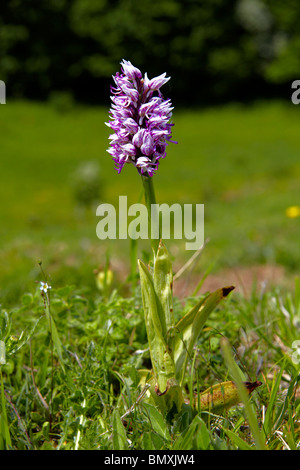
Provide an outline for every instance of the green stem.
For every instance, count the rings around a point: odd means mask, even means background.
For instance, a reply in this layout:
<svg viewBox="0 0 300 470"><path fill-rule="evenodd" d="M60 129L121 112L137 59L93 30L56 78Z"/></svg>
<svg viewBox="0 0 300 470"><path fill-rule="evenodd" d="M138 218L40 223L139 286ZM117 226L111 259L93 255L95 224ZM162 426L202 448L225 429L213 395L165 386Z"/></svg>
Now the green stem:
<svg viewBox="0 0 300 470"><path fill-rule="evenodd" d="M155 255L156 255L158 249L159 243L161 236L161 230L159 226L158 214L154 212L155 208L151 206L156 203L154 188L152 177L142 175L142 180L144 189L145 199L147 209L148 213L148 231L149 237L151 241L151 245ZM158 229L159 237L157 238L152 237L152 233L158 233L154 224L158 224ZM153 217L150 215L153 214Z"/></svg>
<svg viewBox="0 0 300 470"><path fill-rule="evenodd" d="M1 450L7 449L8 451L12 446L12 444L10 434L9 427L6 410L6 401L4 391L4 386L1 367L0 368L0 373L1 395L1 404L0 425L0 444Z"/></svg>

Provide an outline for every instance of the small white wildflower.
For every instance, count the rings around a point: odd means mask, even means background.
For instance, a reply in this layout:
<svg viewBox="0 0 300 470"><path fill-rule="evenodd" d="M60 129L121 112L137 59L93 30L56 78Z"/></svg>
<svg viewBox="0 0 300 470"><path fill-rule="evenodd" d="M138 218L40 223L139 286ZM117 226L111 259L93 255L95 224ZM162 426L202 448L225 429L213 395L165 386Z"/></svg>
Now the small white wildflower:
<svg viewBox="0 0 300 470"><path fill-rule="evenodd" d="M45 293L47 293L48 290L52 288L50 287L52 286L48 285L48 283L41 281L40 290L44 292Z"/></svg>

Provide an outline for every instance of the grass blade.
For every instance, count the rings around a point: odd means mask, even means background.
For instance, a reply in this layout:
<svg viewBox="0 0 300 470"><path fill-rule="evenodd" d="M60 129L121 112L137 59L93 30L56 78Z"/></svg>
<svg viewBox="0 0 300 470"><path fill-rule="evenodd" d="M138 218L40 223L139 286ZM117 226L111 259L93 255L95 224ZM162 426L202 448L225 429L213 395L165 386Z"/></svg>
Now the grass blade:
<svg viewBox="0 0 300 470"><path fill-rule="evenodd" d="M273 428L278 429L284 419L285 413L293 399L293 397L295 393L295 388L299 382L300 380L300 366L298 366L298 368L295 373L294 378L292 379L288 388L284 402L278 411L278 412L275 418L275 424Z"/></svg>
<svg viewBox="0 0 300 470"><path fill-rule="evenodd" d="M235 383L237 387L240 398L244 405L246 414L252 434L254 438L257 450L261 450L265 449L265 446L263 436L259 429L257 420L250 405L248 394L244 385L242 381L240 372L239 368L235 362L231 353L231 349L228 341L226 338L222 338L221 342L221 346L223 351L225 361Z"/></svg>
<svg viewBox="0 0 300 470"><path fill-rule="evenodd" d="M6 351L5 342L1 340L0 341L0 365L6 363Z"/></svg>
<svg viewBox="0 0 300 470"><path fill-rule="evenodd" d="M283 364L276 378L274 377L270 395L264 421L264 427L266 434L270 436L272 432L273 424L274 407L278 392L281 379L284 370L284 366Z"/></svg>
<svg viewBox="0 0 300 470"><path fill-rule="evenodd" d="M10 434L9 427L6 410L6 401L4 391L3 379L2 374L1 367L0 369L1 391L1 404L0 425L0 449L3 450L7 450L11 448L12 444Z"/></svg>
<svg viewBox="0 0 300 470"><path fill-rule="evenodd" d="M48 321L49 328L52 340L59 358L62 369L65 370L64 365L62 344L58 335L58 334L55 322L50 310L50 304L49 299L47 296L47 300L45 303L45 311L46 317Z"/></svg>

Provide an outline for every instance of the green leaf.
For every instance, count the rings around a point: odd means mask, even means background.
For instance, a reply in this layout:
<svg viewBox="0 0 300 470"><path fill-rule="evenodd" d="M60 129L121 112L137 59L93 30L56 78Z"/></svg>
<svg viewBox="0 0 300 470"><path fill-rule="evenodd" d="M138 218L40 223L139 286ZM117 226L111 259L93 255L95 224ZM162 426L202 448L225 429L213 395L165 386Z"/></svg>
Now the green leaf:
<svg viewBox="0 0 300 470"><path fill-rule="evenodd" d="M0 340L0 365L6 363L6 350L4 341Z"/></svg>
<svg viewBox="0 0 300 470"><path fill-rule="evenodd" d="M62 369L65 370L64 366L63 355L62 350L63 352L63 347L58 334L54 319L50 311L49 301L47 301L45 307L45 312L48 322L50 332L52 340L57 352L57 354L59 358Z"/></svg>
<svg viewBox="0 0 300 470"><path fill-rule="evenodd" d="M300 380L300 367L299 364L293 379L291 380L289 385L288 390L285 396L285 399L281 406L279 406L278 411L275 418L273 426L273 430L278 429L282 422L285 418L286 414L286 410L287 410L290 403L292 402L295 391L295 386ZM272 398L274 385L272 387L270 397L270 412L269 409L269 404L266 413L270 413L276 402L276 400ZM282 372L279 372L281 378L284 369L285 363L284 361L281 368ZM264 429L267 430L267 429L264 422ZM269 416L268 419L269 421Z"/></svg>
<svg viewBox="0 0 300 470"><path fill-rule="evenodd" d="M1 395L1 402L0 423L0 450L9 449L12 447L11 437L10 436L9 425L7 417L6 406L6 401L4 391L4 387L2 373L0 368Z"/></svg>
<svg viewBox="0 0 300 470"><path fill-rule="evenodd" d="M264 439L258 425L257 419L250 404L248 394L244 385L242 381L241 376L240 370L238 366L234 360L232 356L230 346L228 340L225 338L221 338L221 345L224 356L225 361L228 368L231 374L236 386L238 390L238 393L244 405L246 414L249 424L251 430L254 438L257 450L261 450L265 449Z"/></svg>
<svg viewBox="0 0 300 470"><path fill-rule="evenodd" d="M154 288L158 299L159 313L163 331L164 338L167 338L168 332L174 325L173 298L172 294L173 284L173 279L172 266L169 254L167 248L160 242L158 251L155 259L153 275Z"/></svg>
<svg viewBox="0 0 300 470"><path fill-rule="evenodd" d="M282 375L284 371L284 366L285 364L283 363L281 368L277 376L275 373L274 377L270 394L268 402L268 406L265 415L264 424L264 428L269 435L274 431L273 429L274 405L276 401L278 394L279 387L281 382Z"/></svg>
<svg viewBox="0 0 300 470"><path fill-rule="evenodd" d="M163 327L160 315L161 311L154 287L153 281L147 268L139 259L138 261L140 274L142 297L146 327L150 351L152 365L155 377L158 383L159 389L160 391L164 391L167 386L167 381L175 376L175 371L174 362L163 334Z"/></svg>
<svg viewBox="0 0 300 470"><path fill-rule="evenodd" d="M247 443L242 439L235 433L230 430L223 427L223 429L226 434L237 447L241 450L253 450L253 448Z"/></svg>
<svg viewBox="0 0 300 470"><path fill-rule="evenodd" d="M157 383L151 383L149 390L150 393L149 402L153 404L162 412L163 416L167 416L167 415L171 418L176 413L180 412L184 401L182 391L182 387L179 386L175 378L171 378L167 382L166 390L161 394L159 394L155 385Z"/></svg>
<svg viewBox="0 0 300 470"><path fill-rule="evenodd" d="M142 437L143 443L143 450L156 450L160 449L163 445L163 439L159 436L151 431L152 432L147 432L143 433L143 439ZM156 440L161 441L158 443L154 441L158 441Z"/></svg>
<svg viewBox="0 0 300 470"><path fill-rule="evenodd" d="M207 450L209 447L211 443L211 439L209 431L206 426L205 422L198 416L198 425L197 429L195 433L195 440L197 449L203 450Z"/></svg>
<svg viewBox="0 0 300 470"><path fill-rule="evenodd" d="M211 312L216 308L220 301L224 298L233 290L232 286L219 289L199 301L176 325L174 329L175 331L175 335L172 342L173 346L176 375L176 380L182 385L186 368L187 360L191 357L193 348L197 341L200 333Z"/></svg>
<svg viewBox="0 0 300 470"><path fill-rule="evenodd" d="M23 305L26 306L28 306L32 304L33 300L33 295L31 293L27 293L23 295L21 300Z"/></svg>
<svg viewBox="0 0 300 470"><path fill-rule="evenodd" d="M113 428L112 432L113 450L126 450L128 449L128 445L126 433L120 417L120 415L117 409L115 409L113 413L112 420L112 428Z"/></svg>
<svg viewBox="0 0 300 470"><path fill-rule="evenodd" d="M3 340L5 340L9 335L11 328L11 321L9 316L7 312L1 312L0 315L0 338Z"/></svg>
<svg viewBox="0 0 300 470"><path fill-rule="evenodd" d="M35 331L37 325L41 319L43 317L39 317L36 321L32 328L29 331L25 330L22 331L19 337L15 336L10 336L7 338L6 345L6 353L7 357L9 357L13 355L27 343L33 335Z"/></svg>
<svg viewBox="0 0 300 470"><path fill-rule="evenodd" d="M203 420L197 415L193 420L188 429L181 434L176 440L171 450L191 450L189 449L205 450L209 448L211 441L210 435L208 430Z"/></svg>
<svg viewBox="0 0 300 470"><path fill-rule="evenodd" d="M164 439L170 441L171 439L169 431L166 423L163 416L158 410L155 406L149 403L144 403L143 406L146 410L148 416L150 420L152 427L154 431L155 432Z"/></svg>

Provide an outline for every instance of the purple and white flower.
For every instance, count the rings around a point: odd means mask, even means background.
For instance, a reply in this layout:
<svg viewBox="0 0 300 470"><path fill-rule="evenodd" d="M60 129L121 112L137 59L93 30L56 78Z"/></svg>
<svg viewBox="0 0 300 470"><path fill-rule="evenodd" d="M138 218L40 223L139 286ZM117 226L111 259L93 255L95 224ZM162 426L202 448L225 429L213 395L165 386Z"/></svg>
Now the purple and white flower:
<svg viewBox="0 0 300 470"><path fill-rule="evenodd" d="M110 142L110 147L107 151L111 154L119 174L126 163L133 163L140 173L147 176L152 176L158 167L160 159L166 157L166 148L169 142L175 142L171 140L172 136L171 129L173 125L170 121L172 114L171 100L164 100L159 88L170 79L165 73L150 80L146 74L142 77L141 71L132 65L130 61L123 60L121 64L123 73L117 72L113 79L117 87L111 87L111 97L112 103L110 111L110 119L107 125L115 132L109 136Z"/></svg>

